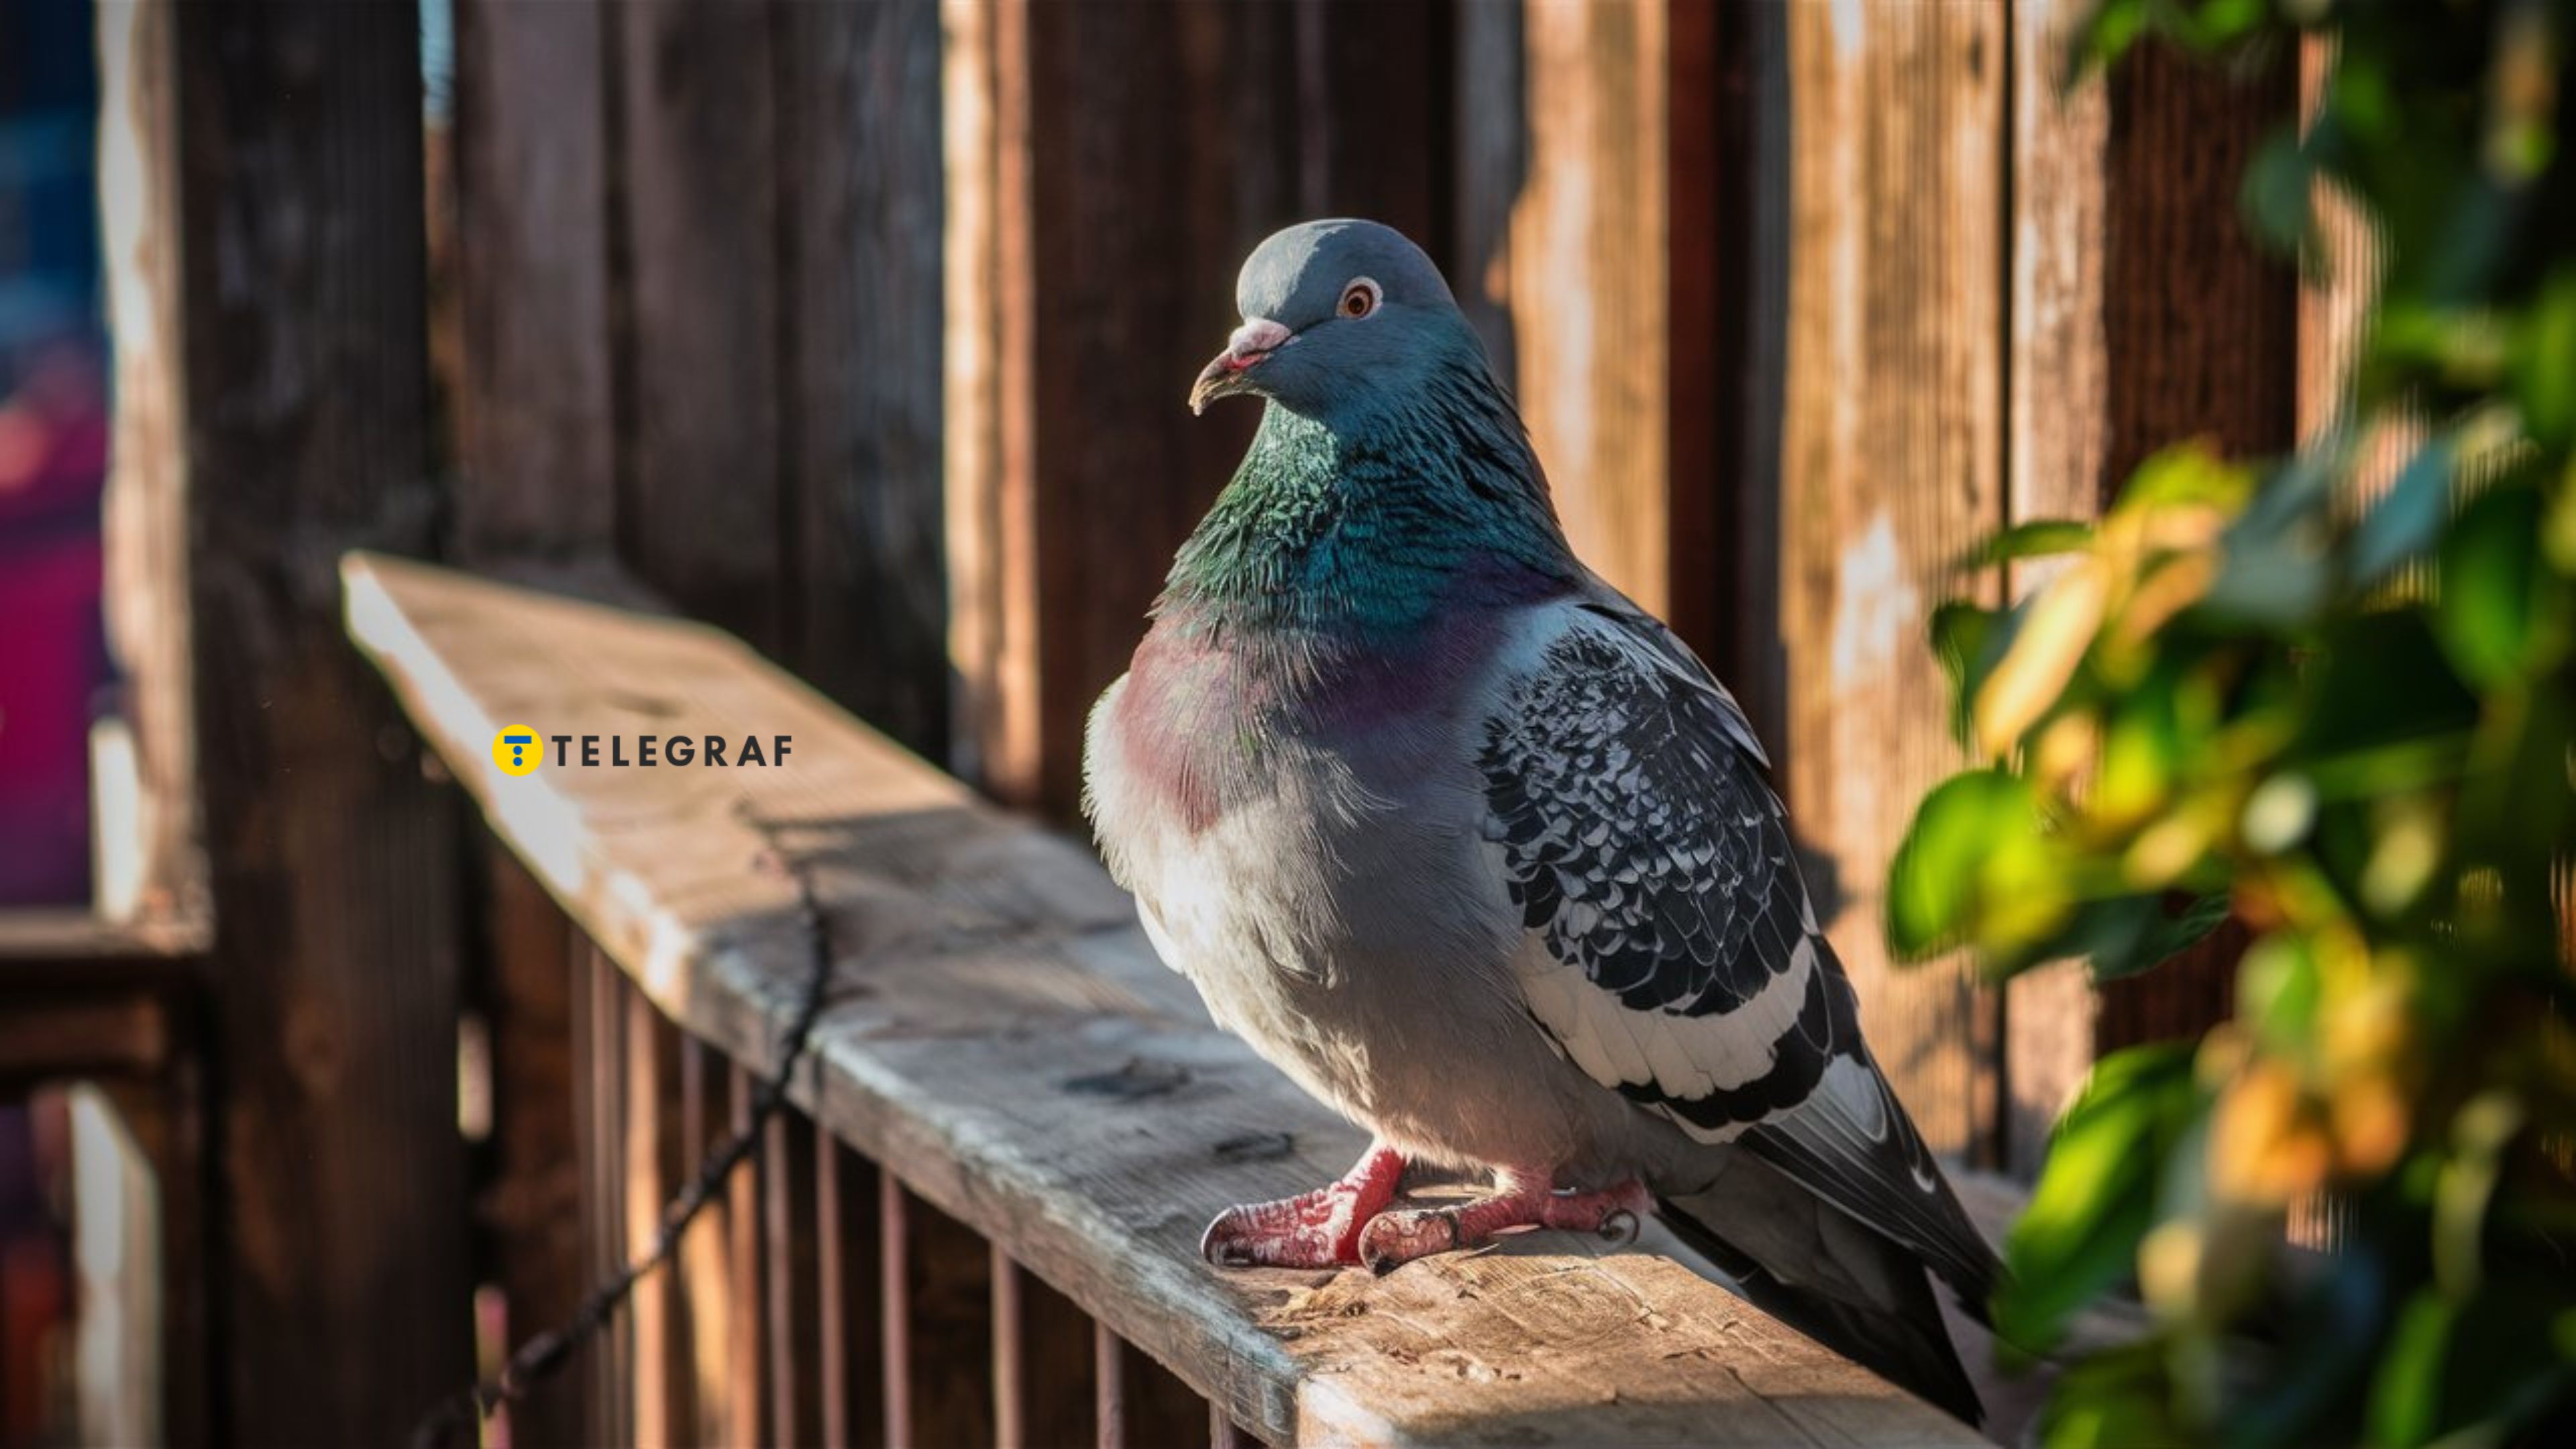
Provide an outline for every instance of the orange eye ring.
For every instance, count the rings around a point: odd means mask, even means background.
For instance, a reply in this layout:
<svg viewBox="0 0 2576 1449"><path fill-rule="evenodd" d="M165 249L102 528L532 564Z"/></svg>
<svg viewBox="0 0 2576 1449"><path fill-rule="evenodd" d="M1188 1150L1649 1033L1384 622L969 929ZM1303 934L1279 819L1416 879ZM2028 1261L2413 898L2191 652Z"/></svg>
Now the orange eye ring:
<svg viewBox="0 0 2576 1449"><path fill-rule="evenodd" d="M1382 300L1382 290L1373 279L1363 277L1354 280L1345 288L1337 308L1339 315L1347 319L1356 320L1368 317L1377 310Z"/></svg>

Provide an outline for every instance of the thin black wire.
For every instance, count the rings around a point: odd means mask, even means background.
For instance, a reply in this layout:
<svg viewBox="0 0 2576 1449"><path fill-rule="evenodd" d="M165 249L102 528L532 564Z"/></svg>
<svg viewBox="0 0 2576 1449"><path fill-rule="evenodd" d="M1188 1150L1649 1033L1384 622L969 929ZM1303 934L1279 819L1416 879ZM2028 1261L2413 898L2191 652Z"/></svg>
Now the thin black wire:
<svg viewBox="0 0 2576 1449"><path fill-rule="evenodd" d="M825 1001L833 963L827 920L807 869L779 848L772 828L743 809L737 812L770 839L770 855L793 880L808 927L809 973L797 1014L782 1040L776 1067L758 1084L747 1123L702 1164L698 1175L669 1202L651 1252L630 1262L595 1289L563 1324L529 1338L513 1353L498 1378L482 1380L437 1405L419 1422L410 1440L415 1449L444 1449L461 1433L476 1429L495 1408L523 1398L605 1330L639 1281L668 1262L692 1221L715 1196L733 1170L757 1153L766 1124L786 1105L788 1088Z"/></svg>

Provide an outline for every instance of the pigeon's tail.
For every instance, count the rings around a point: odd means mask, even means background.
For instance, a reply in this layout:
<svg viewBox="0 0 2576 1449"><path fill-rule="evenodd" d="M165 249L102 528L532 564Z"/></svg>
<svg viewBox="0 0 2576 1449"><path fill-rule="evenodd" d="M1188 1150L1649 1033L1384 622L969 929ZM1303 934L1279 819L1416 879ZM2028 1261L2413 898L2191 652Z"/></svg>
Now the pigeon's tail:
<svg viewBox="0 0 2576 1449"><path fill-rule="evenodd" d="M1717 1225L1745 1223L1729 1193L1708 1193L1657 1201L1657 1215L1685 1241L1711 1260L1747 1301L1817 1341L1974 1427L1982 1421L1983 1406L1952 1344L1921 1259L1897 1243L1829 1209L1810 1219L1822 1232L1792 1253L1765 1252L1779 1245L1757 1240L1776 1236L1766 1229L1730 1234ZM1791 1277L1783 1265L1793 1263L1801 1270Z"/></svg>

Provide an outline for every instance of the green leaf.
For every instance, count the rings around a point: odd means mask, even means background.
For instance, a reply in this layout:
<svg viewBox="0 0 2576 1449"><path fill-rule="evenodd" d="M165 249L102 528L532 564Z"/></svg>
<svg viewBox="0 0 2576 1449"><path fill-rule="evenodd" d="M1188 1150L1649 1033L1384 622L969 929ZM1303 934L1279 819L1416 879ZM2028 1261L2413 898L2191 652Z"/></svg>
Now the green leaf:
<svg viewBox="0 0 2576 1449"><path fill-rule="evenodd" d="M1972 700L2008 639L2007 614L1964 600L1950 600L1936 607L1928 625L1931 647L1952 689L1952 732L1964 745L1970 736Z"/></svg>
<svg viewBox="0 0 2576 1449"><path fill-rule="evenodd" d="M2022 1351L2041 1352L2057 1341L2070 1314L2134 1273L2139 1244L2152 1224L2163 1162L2202 1107L2188 1044L2167 1043L2121 1050L2099 1062L2057 1128L2030 1204L2007 1236L2006 1255L2012 1270L1992 1304L1997 1335Z"/></svg>
<svg viewBox="0 0 2576 1449"><path fill-rule="evenodd" d="M2062 555L2081 551L2090 545L2095 527L2089 522L2065 519L2039 519L2020 522L1993 533L1961 557L1954 567L1967 571L2019 560Z"/></svg>
<svg viewBox="0 0 2576 1449"><path fill-rule="evenodd" d="M2116 979L2160 964L2203 942L2230 918L2232 902L2227 892L2217 892L2184 899L2178 909L2170 909L2160 900L2147 928L2129 946L2124 956L2098 952L2092 965L2097 979Z"/></svg>
<svg viewBox="0 0 2576 1449"><path fill-rule="evenodd" d="M2404 1307L2379 1361L2369 1402L2370 1437L2375 1444L2395 1446L2420 1444L2429 1439L2440 1415L2440 1394L2446 1356L2456 1319L2456 1309L2439 1295L2428 1291L2416 1294Z"/></svg>
<svg viewBox="0 0 2576 1449"><path fill-rule="evenodd" d="M2061 1374L2036 1424L2037 1442L2045 1449L2166 1449L2197 1440L2176 1419L2167 1343L2152 1339L2111 1348L2073 1363Z"/></svg>
<svg viewBox="0 0 2576 1449"><path fill-rule="evenodd" d="M2285 126L2268 135L2247 168L2239 199L2250 230L2262 241L2287 256L2313 258L2319 254L2318 229L2313 202L2316 171L2302 150L2296 130Z"/></svg>
<svg viewBox="0 0 2576 1449"><path fill-rule="evenodd" d="M2478 720L2480 701L2454 673L2427 611L2414 606L2354 614L2327 625L2308 667L2306 710L2294 740L2298 753L2317 763L2321 774L2332 776L2340 756L2363 760L2386 745L2460 735ZM2398 782L2385 776L2364 783L2360 793L2374 793Z"/></svg>
<svg viewBox="0 0 2576 1449"><path fill-rule="evenodd" d="M1904 959L1922 959L1967 942L2009 953L2052 930L2067 909L2054 844L2044 836L2035 798L2026 780L2003 770L1980 770L1954 775L1924 799L1889 868L1885 930L1892 952Z"/></svg>
<svg viewBox="0 0 2576 1449"><path fill-rule="evenodd" d="M2490 686L2535 674L2555 664L2565 654L2570 624L2568 588L2540 556L2544 502L2536 487L2508 481L2489 488L2467 506L2442 546L2438 621L2442 639L2452 659L2471 682Z"/></svg>
<svg viewBox="0 0 2576 1449"><path fill-rule="evenodd" d="M2576 440L2576 261L2564 261L2524 317L2515 349L2513 385L2523 418L2534 438L2545 446L2564 453Z"/></svg>

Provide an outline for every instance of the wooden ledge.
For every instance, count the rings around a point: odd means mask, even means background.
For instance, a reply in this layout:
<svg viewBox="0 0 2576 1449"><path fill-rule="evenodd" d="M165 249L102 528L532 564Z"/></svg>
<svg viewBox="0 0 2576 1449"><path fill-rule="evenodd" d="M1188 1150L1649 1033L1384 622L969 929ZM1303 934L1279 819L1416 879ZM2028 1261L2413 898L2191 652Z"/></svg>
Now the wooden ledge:
<svg viewBox="0 0 2576 1449"><path fill-rule="evenodd" d="M1125 899L1082 846L996 811L716 630L357 553L343 563L348 628L496 830L574 918L666 1012L731 1055L764 1069L808 956L792 882L761 864L769 838L809 863L830 914L837 977L799 1100L836 1134L993 1242L1270 1441L1345 1443L1982 1444L1960 1425L1764 1317L1678 1263L1668 1238L1614 1251L1545 1233L1501 1251L1414 1264L1381 1281L1362 1273L1216 1272L1195 1255L1198 1231L1223 1204L1303 1191L1343 1171L1364 1141L1208 1020L1190 987L1156 961ZM759 767L556 765L514 778L492 761L494 735L509 724L554 736L637 736L791 737L786 761Z"/></svg>

